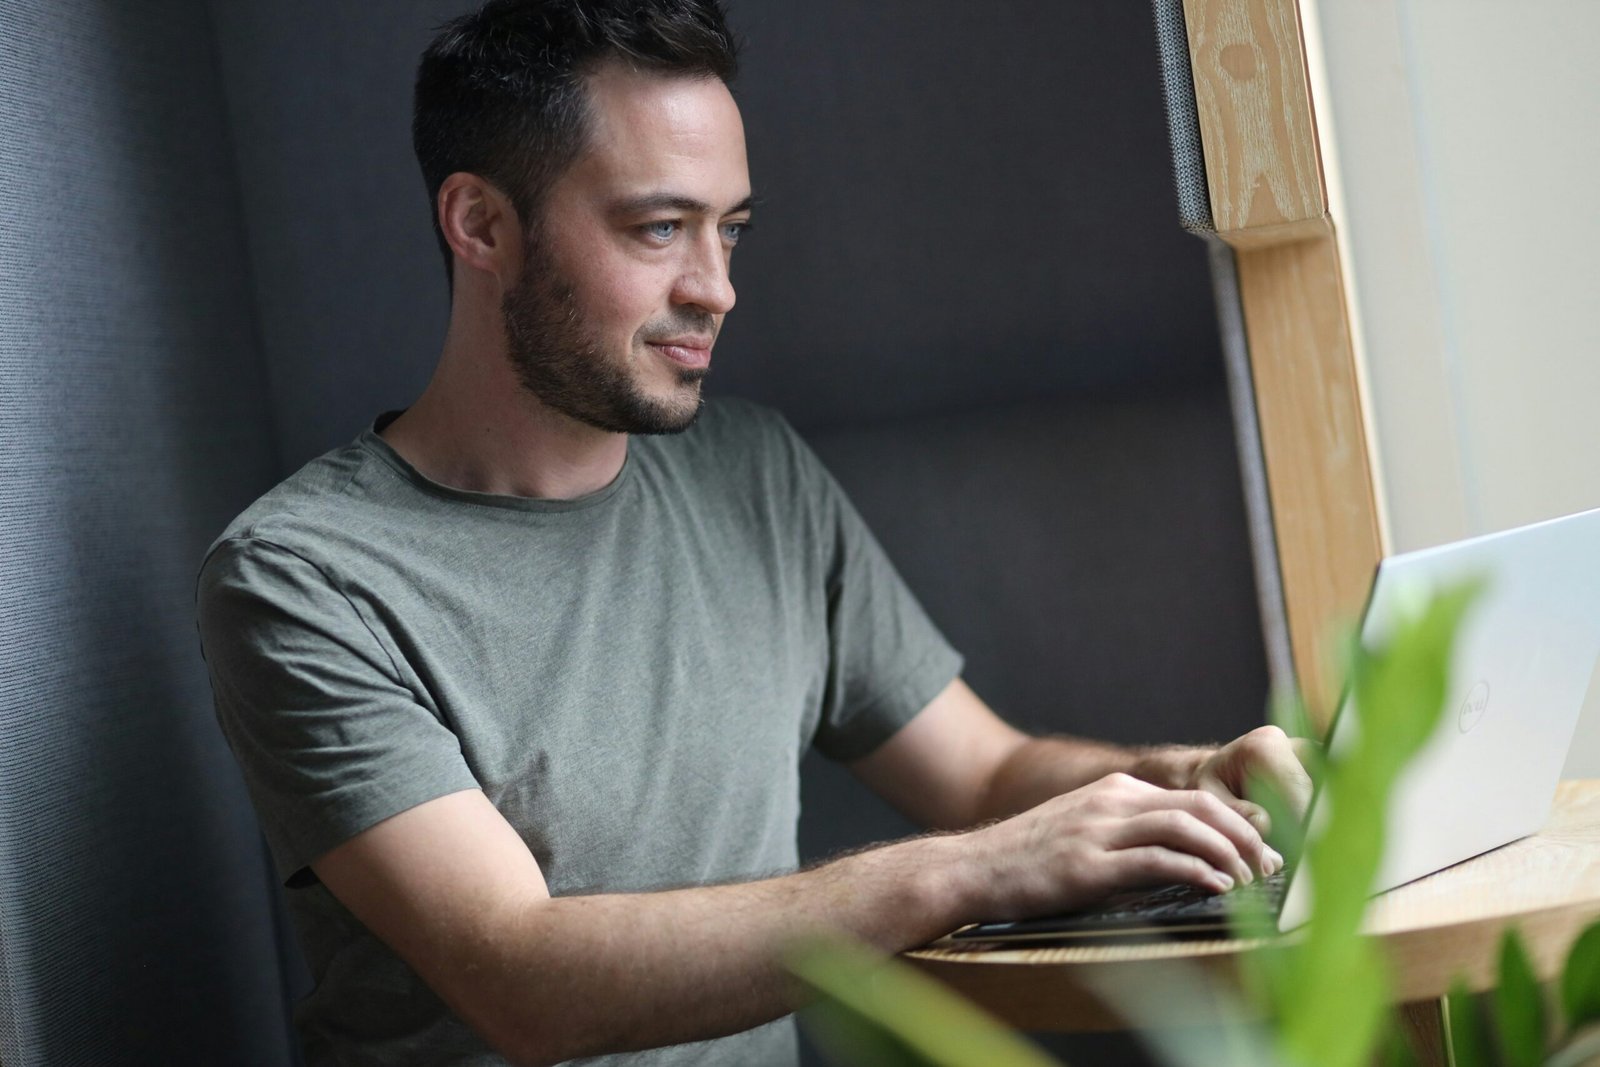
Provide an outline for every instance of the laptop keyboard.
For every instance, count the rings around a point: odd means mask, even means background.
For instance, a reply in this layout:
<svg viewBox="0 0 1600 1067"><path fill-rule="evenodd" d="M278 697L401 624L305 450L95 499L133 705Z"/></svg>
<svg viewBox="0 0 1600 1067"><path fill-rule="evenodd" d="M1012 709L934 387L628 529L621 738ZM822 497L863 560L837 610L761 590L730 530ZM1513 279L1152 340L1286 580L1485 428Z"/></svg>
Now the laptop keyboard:
<svg viewBox="0 0 1600 1067"><path fill-rule="evenodd" d="M1288 881L1287 870L1281 870L1273 875L1257 879L1228 893L1218 894L1187 884L1177 884L1145 895L1114 909L1097 909L1079 914L1086 918L1093 917L1106 921L1134 918L1150 921L1187 921L1194 918L1224 918L1232 908L1252 902L1269 914L1276 914L1280 908Z"/></svg>
<svg viewBox="0 0 1600 1067"><path fill-rule="evenodd" d="M1186 928L1211 931L1225 929L1230 912L1238 905L1252 902L1269 916L1278 914L1289 880L1288 868L1220 895L1188 884L1173 885L1129 899L1125 897L1092 908L1051 917L1003 923L986 923L964 929L952 935L957 940L978 940L998 938L1044 938L1056 935L1083 934L1108 934L1157 928L1180 932Z"/></svg>

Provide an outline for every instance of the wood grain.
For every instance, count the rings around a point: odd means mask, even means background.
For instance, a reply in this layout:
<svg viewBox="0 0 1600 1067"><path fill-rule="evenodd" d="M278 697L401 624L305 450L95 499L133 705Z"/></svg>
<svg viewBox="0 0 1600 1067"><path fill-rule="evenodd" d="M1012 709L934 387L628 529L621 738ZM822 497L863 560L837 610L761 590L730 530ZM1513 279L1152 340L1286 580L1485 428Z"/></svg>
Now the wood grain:
<svg viewBox="0 0 1600 1067"><path fill-rule="evenodd" d="M1236 250L1237 268L1290 637L1298 680L1317 728L1326 732L1341 686L1330 655L1341 628L1356 622L1382 550L1367 436L1347 319L1342 279L1331 223L1319 218L1296 224L1314 234L1310 239Z"/></svg>
<svg viewBox="0 0 1600 1067"><path fill-rule="evenodd" d="M1562 782L1547 828L1537 834L1376 897L1366 919L1365 934L1378 940L1391 965L1391 993L1397 1004L1438 1000L1458 975L1475 991L1490 987L1500 936L1514 924L1524 936L1538 977L1553 978L1577 934L1600 915L1600 781ZM1142 990L1137 1020L1141 1026L1193 1025L1246 1014L1235 995L1240 956L1262 942L1219 940L1138 945L1048 946L996 949L959 945L946 939L907 954L909 960L1012 1025L1031 1030L1080 1031L1126 1028L1126 1012L1115 1005Z"/></svg>
<svg viewBox="0 0 1600 1067"><path fill-rule="evenodd" d="M1422 1067L1449 1067L1451 1060L1446 1032L1446 1012L1445 1003L1442 998L1403 1004L1398 1009L1399 1020L1411 1049Z"/></svg>
<svg viewBox="0 0 1600 1067"><path fill-rule="evenodd" d="M1183 0L1214 225L1220 234L1324 216L1327 212L1296 0Z"/></svg>

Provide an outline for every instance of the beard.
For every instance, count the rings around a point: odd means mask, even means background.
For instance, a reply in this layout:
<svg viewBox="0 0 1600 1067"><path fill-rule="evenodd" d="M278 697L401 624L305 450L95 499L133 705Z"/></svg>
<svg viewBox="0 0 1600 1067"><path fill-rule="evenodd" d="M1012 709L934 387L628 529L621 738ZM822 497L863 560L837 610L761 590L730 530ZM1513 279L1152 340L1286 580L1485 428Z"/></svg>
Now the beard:
<svg viewBox="0 0 1600 1067"><path fill-rule="evenodd" d="M649 435L682 433L695 422L703 403L700 384L708 371L701 368L675 368L676 386L669 397L652 397L629 375L629 354L608 353L600 335L583 320L572 284L542 250L543 241L530 234L528 258L517 284L502 297L509 360L522 386L546 406L587 425L609 432ZM708 313L683 309L666 322L646 324L633 339L636 348L642 347L650 334L664 339L685 333L714 334L715 321Z"/></svg>

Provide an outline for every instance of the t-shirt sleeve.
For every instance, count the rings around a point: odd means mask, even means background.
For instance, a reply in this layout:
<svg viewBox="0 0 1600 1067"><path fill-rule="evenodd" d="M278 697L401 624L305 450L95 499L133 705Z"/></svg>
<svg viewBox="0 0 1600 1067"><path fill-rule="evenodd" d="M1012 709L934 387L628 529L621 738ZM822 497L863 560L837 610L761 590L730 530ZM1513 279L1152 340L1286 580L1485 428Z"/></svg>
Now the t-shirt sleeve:
<svg viewBox="0 0 1600 1067"><path fill-rule="evenodd" d="M812 506L823 581L826 589L827 675L815 746L824 756L848 762L868 755L920 712L960 673L964 662L923 609L840 486L812 452L785 423L799 459L800 477Z"/></svg>
<svg viewBox="0 0 1600 1067"><path fill-rule="evenodd" d="M437 797L477 786L453 731L403 683L397 666L348 598L313 564L290 550L263 540L239 537L219 544L202 567L196 593L201 646L209 668L218 721L240 766L281 880L290 887L314 883L309 864L328 850L389 817Z"/></svg>

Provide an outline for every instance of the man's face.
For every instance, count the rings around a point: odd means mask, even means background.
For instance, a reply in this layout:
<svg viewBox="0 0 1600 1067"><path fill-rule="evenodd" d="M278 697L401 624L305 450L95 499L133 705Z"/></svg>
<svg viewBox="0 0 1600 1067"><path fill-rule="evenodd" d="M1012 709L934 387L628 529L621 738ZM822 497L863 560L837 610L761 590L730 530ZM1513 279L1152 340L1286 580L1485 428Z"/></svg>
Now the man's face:
<svg viewBox="0 0 1600 1067"><path fill-rule="evenodd" d="M700 383L708 371L712 344L735 300L728 273L733 247L750 216L750 189L741 118L726 85L714 78L666 77L608 63L588 79L592 123L586 153L554 184L531 231L522 273L502 301L512 362L523 384L546 405L600 430L628 433L672 433L688 428L700 410Z"/></svg>

